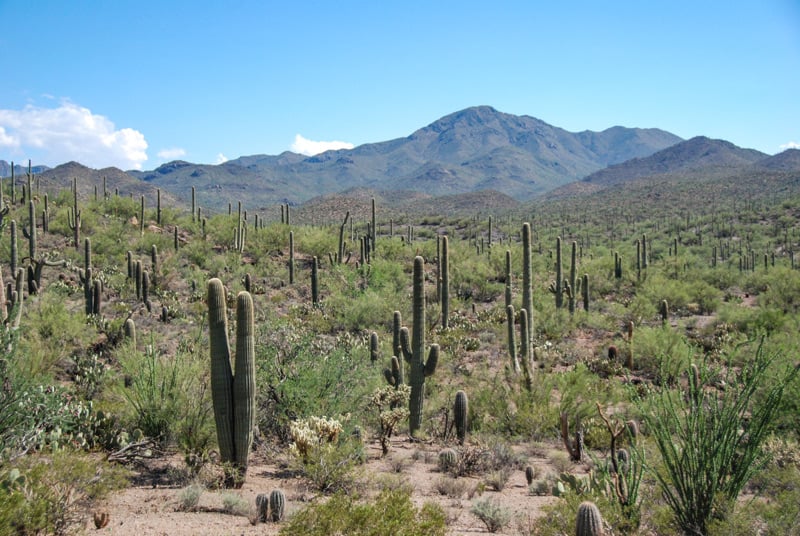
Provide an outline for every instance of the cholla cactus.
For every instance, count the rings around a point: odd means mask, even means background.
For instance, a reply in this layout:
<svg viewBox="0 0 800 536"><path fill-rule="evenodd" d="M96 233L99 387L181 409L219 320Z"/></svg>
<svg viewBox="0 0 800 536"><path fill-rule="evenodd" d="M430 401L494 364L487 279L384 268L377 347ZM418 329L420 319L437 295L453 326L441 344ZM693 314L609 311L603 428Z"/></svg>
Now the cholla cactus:
<svg viewBox="0 0 800 536"><path fill-rule="evenodd" d="M337 420L331 418L311 416L311 417L294 422L290 426L290 431L293 441L289 451L295 456L301 458L304 462L308 460L313 450L320 445L335 443L343 429L341 423Z"/></svg>

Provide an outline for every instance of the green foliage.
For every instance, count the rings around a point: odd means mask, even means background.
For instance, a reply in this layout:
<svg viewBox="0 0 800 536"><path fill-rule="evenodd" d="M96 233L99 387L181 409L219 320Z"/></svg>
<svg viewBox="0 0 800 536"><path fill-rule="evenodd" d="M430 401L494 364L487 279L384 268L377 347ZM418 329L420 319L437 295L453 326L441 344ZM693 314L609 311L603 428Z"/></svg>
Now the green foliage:
<svg viewBox="0 0 800 536"><path fill-rule="evenodd" d="M706 389L704 371L697 378L690 372L688 393L662 389L646 401L640 402L645 425L655 439L664 466L655 472L658 484L680 527L688 534L707 534L709 521L715 517L724 518L748 480L760 470L766 462L761 446L768 433L777 408L788 385L797 380L798 368L781 371L777 382L766 387L767 372L775 360L775 356L766 354L760 344L752 358L738 373L730 367L724 377L726 389L720 393ZM756 392L765 387L768 392L758 405L754 403Z"/></svg>
<svg viewBox="0 0 800 536"><path fill-rule="evenodd" d="M163 443L176 441L187 456L204 458L213 440L213 430L207 366L202 358L184 348L179 349L173 356L163 354L151 343L143 353L127 345L120 347L117 356L123 374L128 380L128 386L116 385L116 391L128 404L123 419L131 428L138 428L148 437Z"/></svg>
<svg viewBox="0 0 800 536"><path fill-rule="evenodd" d="M319 337L305 330L303 325L280 322L275 322L268 327L259 326L256 361L259 390L257 401L257 424L263 434L285 440L289 440L289 424L294 420L315 415L343 415L351 412L356 419L366 410L363 403L376 386L381 385L381 377L370 366L366 341L343 333L334 338Z"/></svg>
<svg viewBox="0 0 800 536"><path fill-rule="evenodd" d="M18 459L14 463L0 467L0 534L54 534L59 535L71 533L75 526L84 522L89 506L95 501L104 497L110 492L124 487L126 471L92 456L69 451L56 452L50 457L31 456Z"/></svg>
<svg viewBox="0 0 800 536"><path fill-rule="evenodd" d="M440 507L427 502L419 510L414 506L410 498L410 491L405 489L383 490L376 498L363 503L357 502L358 498L339 493L330 498L327 502L309 505L296 513L280 531L280 536L327 536L333 534L347 534L351 536L377 536L383 534L391 534L397 536L442 536L446 533L445 514Z"/></svg>

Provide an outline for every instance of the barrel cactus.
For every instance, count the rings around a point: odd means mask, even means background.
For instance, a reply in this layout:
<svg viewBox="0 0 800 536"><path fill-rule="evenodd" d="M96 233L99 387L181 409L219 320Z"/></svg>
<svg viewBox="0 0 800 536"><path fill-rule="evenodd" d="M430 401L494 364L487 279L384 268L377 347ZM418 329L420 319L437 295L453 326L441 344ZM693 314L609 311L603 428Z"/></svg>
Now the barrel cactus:
<svg viewBox="0 0 800 536"><path fill-rule="evenodd" d="M602 536L606 533L603 528L603 523L601 515L596 505L588 500L579 505L576 522L576 536Z"/></svg>
<svg viewBox="0 0 800 536"><path fill-rule="evenodd" d="M275 489L270 493L269 500L270 519L274 522L278 522L283 519L285 507L285 496L283 491L279 489Z"/></svg>

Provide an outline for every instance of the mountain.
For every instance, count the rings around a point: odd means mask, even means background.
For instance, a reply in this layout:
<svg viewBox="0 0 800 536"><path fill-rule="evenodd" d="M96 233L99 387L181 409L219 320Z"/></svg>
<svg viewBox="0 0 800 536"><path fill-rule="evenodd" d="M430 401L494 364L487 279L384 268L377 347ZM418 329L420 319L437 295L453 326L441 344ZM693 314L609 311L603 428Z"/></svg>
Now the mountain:
<svg viewBox="0 0 800 536"><path fill-rule="evenodd" d="M768 157L758 161L754 165L754 167L767 170L784 171L800 171L800 149L787 149L776 155Z"/></svg>
<svg viewBox="0 0 800 536"><path fill-rule="evenodd" d="M39 183L41 188L50 191L71 188L73 179L77 177L78 195L85 199L95 194L95 186L99 187L97 195L103 196L102 190L103 178L105 177L107 190L109 195L131 196L138 200L144 194L148 207L155 207L157 195L156 187L138 179L117 168L113 167L95 170L73 161L58 166L36 175L36 179ZM167 192L162 192L162 205L169 206L176 204L174 197ZM24 183L25 177L17 177L15 181L19 184Z"/></svg>
<svg viewBox="0 0 800 536"><path fill-rule="evenodd" d="M0 160L0 177L11 177L11 163L4 160ZM28 170L27 165L23 166L15 162L14 169L15 179L18 175L24 177ZM31 166L31 173L38 174L50 169L49 166L40 165L36 166Z"/></svg>
<svg viewBox="0 0 800 536"><path fill-rule="evenodd" d="M309 157L288 152L276 156L262 155L244 156L220 165L199 165L181 161L171 162L151 171L129 173L186 201L190 197L191 186L195 186L200 205L221 210L229 201L246 200L248 205L256 207L282 202L297 204L317 196L357 188L380 190L416 190L431 195L451 195L492 189L516 199L528 199L608 166L636 157L644 157L681 141L679 137L661 130L615 127L599 132L588 131L572 133L532 117L506 114L486 105L463 110L443 117L403 138L363 145L347 150L335 150Z"/></svg>
<svg viewBox="0 0 800 536"><path fill-rule="evenodd" d="M601 186L607 186L636 179L658 175L677 174L702 171L706 173L725 173L732 169L750 165L769 156L753 149L744 149L724 140L716 140L700 136L679 143L645 157L632 159L606 168L584 177L583 182Z"/></svg>

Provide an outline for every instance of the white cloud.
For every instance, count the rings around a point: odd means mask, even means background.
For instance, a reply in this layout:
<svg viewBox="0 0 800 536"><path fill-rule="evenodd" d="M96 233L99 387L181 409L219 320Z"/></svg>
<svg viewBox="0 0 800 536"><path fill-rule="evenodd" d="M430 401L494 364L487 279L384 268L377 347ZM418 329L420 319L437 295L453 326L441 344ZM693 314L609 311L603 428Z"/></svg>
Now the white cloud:
<svg viewBox="0 0 800 536"><path fill-rule="evenodd" d="M29 104L21 110L0 109L0 147L35 150L43 162L53 165L75 160L94 168L114 166L124 169L141 169L143 164L148 158L146 152L148 145L142 132L129 128L117 129L112 121L103 115L93 114L89 109L63 100L57 108L44 108Z"/></svg>
<svg viewBox="0 0 800 536"><path fill-rule="evenodd" d="M800 143L794 141L789 142L781 145L778 147L782 150L791 149L800 149Z"/></svg>
<svg viewBox="0 0 800 536"><path fill-rule="evenodd" d="M215 165L219 165L224 163L228 161L229 159L222 153L218 153L217 157L214 163Z"/></svg>
<svg viewBox="0 0 800 536"><path fill-rule="evenodd" d="M158 158L164 160L173 160L177 159L186 155L186 151L181 148L170 148L168 149L164 149L158 152L157 155Z"/></svg>
<svg viewBox="0 0 800 536"><path fill-rule="evenodd" d="M351 143L339 141L314 141L306 139L301 134L296 134L294 143L290 146L293 152L303 154L309 156L315 155L330 150L347 149L351 149L355 146Z"/></svg>

